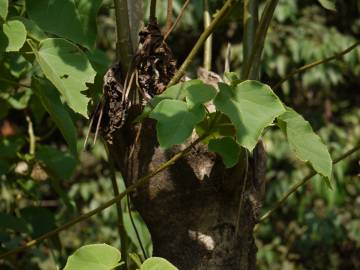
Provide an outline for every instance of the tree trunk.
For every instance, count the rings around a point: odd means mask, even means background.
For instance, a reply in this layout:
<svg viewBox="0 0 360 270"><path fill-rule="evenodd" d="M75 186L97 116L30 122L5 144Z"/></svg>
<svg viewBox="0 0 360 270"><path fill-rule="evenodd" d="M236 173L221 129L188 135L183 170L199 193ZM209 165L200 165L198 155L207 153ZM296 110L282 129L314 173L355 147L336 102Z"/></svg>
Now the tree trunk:
<svg viewBox="0 0 360 270"><path fill-rule="evenodd" d="M254 242L253 229L257 221L263 190L263 179L265 167L265 155L262 144L258 144L252 156L249 160L249 166L245 166L247 155L233 169L225 169L220 158L213 153L208 152L206 146L198 144L183 158L168 169L153 177L147 185L140 188L132 196L133 201L148 227L152 238L154 249L153 256L158 256L166 258L181 270L196 270L200 269L215 270L231 270L235 269L248 270L256 268L256 253L257 249ZM148 119L141 124L133 125L127 124L115 134L113 144L109 145L110 153L123 174L127 186L131 185L140 177L155 169L164 162L191 143L190 139L183 145L174 147L169 150L163 150L157 143L155 124L154 120ZM237 220L241 195L244 194L240 218ZM238 234L235 235L237 221L239 219ZM248 180L244 180L246 174Z"/></svg>

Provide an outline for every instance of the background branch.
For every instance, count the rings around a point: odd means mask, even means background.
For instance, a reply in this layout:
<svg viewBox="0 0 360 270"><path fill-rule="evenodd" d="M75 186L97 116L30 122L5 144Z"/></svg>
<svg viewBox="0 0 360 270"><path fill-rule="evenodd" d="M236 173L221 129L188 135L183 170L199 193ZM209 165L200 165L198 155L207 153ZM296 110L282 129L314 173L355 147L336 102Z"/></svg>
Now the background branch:
<svg viewBox="0 0 360 270"><path fill-rule="evenodd" d="M180 11L178 16L177 17L175 21L172 25L169 30L168 29L164 36L164 40L166 40L170 34L174 29L177 25L183 16L186 8L188 5L190 1L191 0L186 0Z"/></svg>
<svg viewBox="0 0 360 270"><path fill-rule="evenodd" d="M358 46L360 45L360 41L359 41L354 44L341 52L338 53L330 57L320 60L318 60L312 63L303 66L293 71L286 75L286 76L273 86L273 90L275 90L279 88L282 84L291 78L298 74L306 71L310 69L319 65L324 64L342 57L343 56L350 52Z"/></svg>
<svg viewBox="0 0 360 270"><path fill-rule="evenodd" d="M317 174L314 170L310 174L305 177L300 181L294 184L282 197L275 205L272 209L267 212L260 218L259 222L263 222L263 221L271 216L275 211L281 207L288 198L288 197L294 193L301 187L308 182L311 178ZM360 145L357 145L352 149L345 153L339 157L333 160L333 164L336 164L342 160L348 157L354 153L360 150Z"/></svg>

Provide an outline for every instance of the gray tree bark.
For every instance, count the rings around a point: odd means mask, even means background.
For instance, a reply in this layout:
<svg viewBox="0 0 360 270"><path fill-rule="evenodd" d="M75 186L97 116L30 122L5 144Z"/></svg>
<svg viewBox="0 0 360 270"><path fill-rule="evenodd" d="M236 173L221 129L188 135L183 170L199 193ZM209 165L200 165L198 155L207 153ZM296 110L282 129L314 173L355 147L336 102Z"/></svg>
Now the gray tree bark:
<svg viewBox="0 0 360 270"><path fill-rule="evenodd" d="M149 183L136 191L132 196L133 201L148 227L152 238L154 249L154 255L166 258L181 270L251 270L256 268L256 253L257 249L254 242L253 229L257 221L264 187L265 152L260 142L249 160L247 174L245 169L246 155L233 169L225 169L220 158L213 153L208 152L207 147L200 144L194 147L189 154L168 169L155 176ZM123 174L127 185L133 184L137 179L153 170L191 142L165 150L160 148L157 142L154 120L148 119L141 124L133 125L128 124L115 134L113 144L108 146L113 158ZM243 194L243 200L237 235L235 235L237 217L239 210L239 202Z"/></svg>

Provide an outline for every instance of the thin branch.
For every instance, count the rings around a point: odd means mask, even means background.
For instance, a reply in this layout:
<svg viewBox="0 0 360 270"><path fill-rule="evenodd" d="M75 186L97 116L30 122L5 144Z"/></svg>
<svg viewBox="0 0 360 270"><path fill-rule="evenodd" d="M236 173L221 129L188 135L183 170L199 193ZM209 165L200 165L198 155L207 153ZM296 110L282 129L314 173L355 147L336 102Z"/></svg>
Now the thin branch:
<svg viewBox="0 0 360 270"><path fill-rule="evenodd" d="M186 0L179 13L179 14L176 19L174 23L169 30L168 29L164 36L164 40L166 40L171 33L175 28L183 16L186 8L190 2L190 0Z"/></svg>
<svg viewBox="0 0 360 270"><path fill-rule="evenodd" d="M189 54L170 82L169 81L168 87L173 85L179 82L185 73L185 72L199 51L202 47L207 38L209 37L219 24L226 16L237 1L238 0L227 0L223 6L217 13L215 17L207 28L202 33Z"/></svg>
<svg viewBox="0 0 360 270"><path fill-rule="evenodd" d="M32 157L35 153L36 141L36 138L34 134L33 125L31 118L27 115L26 118L27 124L28 122L28 126L29 144L29 153Z"/></svg>
<svg viewBox="0 0 360 270"><path fill-rule="evenodd" d="M122 206L121 205L121 201L117 201L116 204L117 216L118 224L117 224L120 241L121 253L124 258L123 259L123 260L125 264L125 269L127 269L127 259L128 253L127 238L127 234L125 230L124 223ZM119 196L119 188L117 183L115 165L114 167L114 162L109 152L109 150L106 144L104 142L104 145L106 149L108 159L108 163L110 171L110 176L113 190L114 196L115 197Z"/></svg>
<svg viewBox="0 0 360 270"><path fill-rule="evenodd" d="M265 6L264 10L260 19L259 25L257 29L254 45L252 49L250 57L248 62L243 71L243 77L246 78L252 77L258 75L261 59L261 55L263 50L264 44L268 29L276 7L278 3L278 0L268 0Z"/></svg>
<svg viewBox="0 0 360 270"><path fill-rule="evenodd" d="M211 34L206 40L205 42L204 49L204 62L203 64L205 69L209 71L211 70L212 58L212 43L213 39ZM204 10L204 15L203 13L204 21L204 29L208 28L211 22L211 17L209 9L209 5L208 0L203 0Z"/></svg>
<svg viewBox="0 0 360 270"><path fill-rule="evenodd" d="M282 197L275 205L272 209L267 212L260 218L259 222L263 222L263 221L271 216L275 211L281 207L288 198L288 197L294 193L301 187L308 182L311 178L317 174L314 170L312 172L297 183L294 184ZM360 150L360 145L357 145L352 149L348 151L339 157L333 160L333 164L335 165L336 164L342 160L348 157L354 153Z"/></svg>
<svg viewBox="0 0 360 270"><path fill-rule="evenodd" d="M338 53L330 57L324 59L318 60L312 63L303 66L293 71L286 75L286 76L273 86L274 90L278 89L282 84L291 78L298 74L306 71L310 69L319 65L327 63L331 61L336 60L342 57L360 45L360 41L359 41L354 44L341 52Z"/></svg>
<svg viewBox="0 0 360 270"><path fill-rule="evenodd" d="M168 0L167 3L167 16L165 28L165 33L167 33L170 29L172 25L173 15L173 0Z"/></svg>
<svg viewBox="0 0 360 270"><path fill-rule="evenodd" d="M170 167L177 161L184 156L197 144L206 136L202 136L196 140L182 151L176 154L170 159L162 164L156 169L151 172L145 176L137 180L133 185L129 186L126 190L122 192L117 196L103 204L97 208L75 218L55 229L44 234L39 237L28 242L24 245L15 249L6 252L0 255L0 260L6 257L23 251L55 235L64 230L65 230L78 223L88 219L94 215L100 212L116 203L121 201L126 195L132 193L138 188L149 182L150 179L161 172Z"/></svg>

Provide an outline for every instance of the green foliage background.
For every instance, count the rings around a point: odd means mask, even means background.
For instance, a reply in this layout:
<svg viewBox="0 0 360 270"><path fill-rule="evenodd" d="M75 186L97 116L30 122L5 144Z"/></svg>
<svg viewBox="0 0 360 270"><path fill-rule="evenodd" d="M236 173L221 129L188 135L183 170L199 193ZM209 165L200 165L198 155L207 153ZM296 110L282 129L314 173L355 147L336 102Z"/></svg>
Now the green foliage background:
<svg viewBox="0 0 360 270"><path fill-rule="evenodd" d="M16 248L25 239L38 236L73 217L96 207L113 196L105 150L99 142L91 151L81 151L87 128L87 120L78 114L86 114L86 96L75 97L83 100L80 108L68 101L66 91L72 87L89 88L88 95L94 97L99 94L103 74L115 55L115 26L112 1L68 0L64 8L66 12L42 15L38 12L45 0L9 1L9 13L4 15L0 0L0 20L12 22L1 31L0 44L0 251ZM285 204L271 219L260 225L256 235L259 249L258 258L259 269L360 269L360 208L359 153L335 166L333 172L333 191L321 184L320 178L315 178ZM351 45L360 38L360 3L355 0L336 2L337 12L324 9L317 1L280 0L266 41L261 81L272 86L291 71L304 64L333 55ZM340 59L315 68L286 82L277 93L286 104L294 108L305 117L328 146L333 158L360 142L360 137L360 48ZM119 248L115 206L86 221L79 224L19 256L0 263L0 269L54 269L65 266L66 258L76 249L85 244L104 242ZM306 175L309 169L292 155L283 134L277 130L266 130L264 140L268 153L267 194L263 210L269 209L293 183ZM239 4L228 19L214 32L213 70L221 75L224 70L224 60L227 42L231 42L231 70L239 73L242 65L242 42L241 5ZM187 54L203 29L201 1L192 1L179 25L169 38L168 42L180 64ZM123 203L125 227L127 232L130 252L142 254L128 214L126 199ZM50 58L46 49L50 42L63 43L59 47L71 53L78 52L77 59ZM139 215L130 207L147 253L151 254L151 239ZM87 75L79 80L69 80L62 86L67 74L69 64L77 64ZM159 1L158 15L160 24L164 25L166 13L166 1ZM199 54L189 73L190 77L196 77L196 69L203 61ZM30 146L29 130L31 126L37 139L34 154ZM210 0L211 11L215 13L223 1ZM54 72L43 67L50 61L61 67ZM175 16L179 13L183 1L175 0L174 4ZM64 24L49 24L49 18L56 19ZM63 90L60 95L51 84ZM6 32L8 26L18 29ZM59 120L53 115L61 115Z"/></svg>

